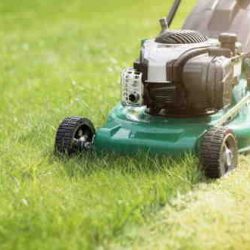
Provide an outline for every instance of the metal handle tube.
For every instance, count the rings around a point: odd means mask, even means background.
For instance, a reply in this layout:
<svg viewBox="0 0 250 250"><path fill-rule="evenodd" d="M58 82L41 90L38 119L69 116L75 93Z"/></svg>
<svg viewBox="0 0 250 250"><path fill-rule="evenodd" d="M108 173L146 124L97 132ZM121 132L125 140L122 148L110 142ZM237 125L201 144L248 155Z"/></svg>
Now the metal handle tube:
<svg viewBox="0 0 250 250"><path fill-rule="evenodd" d="M169 27L170 27L173 20L176 14L181 2L181 0L175 0L171 8L167 17L168 28Z"/></svg>

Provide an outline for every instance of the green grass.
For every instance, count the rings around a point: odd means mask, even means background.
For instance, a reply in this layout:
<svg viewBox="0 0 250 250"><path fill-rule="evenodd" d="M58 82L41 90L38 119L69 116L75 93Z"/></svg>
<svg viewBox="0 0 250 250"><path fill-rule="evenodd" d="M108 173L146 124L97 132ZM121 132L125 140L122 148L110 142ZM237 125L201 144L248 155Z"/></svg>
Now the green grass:
<svg viewBox="0 0 250 250"><path fill-rule="evenodd" d="M193 191L174 199L170 201L168 205L157 214L151 222L137 230L137 235L129 245L129 249L159 249L170 250L174 249L201 250L219 250L223 249L232 250L246 250L250 249L250 199L250 184L249 186L250 179L249 158L241 157L241 166L232 174L221 180L211 183L200 183Z"/></svg>
<svg viewBox="0 0 250 250"><path fill-rule="evenodd" d="M119 100L119 77L121 69L130 65L137 56L141 39L154 36L159 31L158 18L164 15L169 7L169 3L162 1L136 0L75 1L57 0L0 0L0 66L0 199L0 249L94 249L98 247L108 247L114 243L127 244L133 241L142 226L148 224L153 217L170 199L178 194L188 192L201 179L196 160L189 157L177 162L161 158L151 158L146 155L139 155L132 159L125 157L114 156L96 157L86 156L70 159L58 159L53 154L54 134L59 123L65 116L78 115L91 118L97 127L103 124L109 111ZM192 7L189 1L185 1L174 27L180 26L184 17Z"/></svg>
<svg viewBox="0 0 250 250"><path fill-rule="evenodd" d="M189 156L179 161L142 155L131 158L124 156L107 155L102 157L94 155L85 155L69 159L55 157L53 153L54 136L59 123L66 116L76 115L89 117L98 128L103 124L110 110L120 100L119 79L121 69L131 65L137 56L141 39L152 37L159 32L158 18L166 14L170 1L154 0L106 0L102 1L72 0L1 0L0 5L0 156L0 250L61 249L228 249L250 249L250 244L249 163L249 159L241 158L241 167L231 175L217 182L205 182L197 167L197 160ZM180 27L195 1L185 0L173 27Z"/></svg>

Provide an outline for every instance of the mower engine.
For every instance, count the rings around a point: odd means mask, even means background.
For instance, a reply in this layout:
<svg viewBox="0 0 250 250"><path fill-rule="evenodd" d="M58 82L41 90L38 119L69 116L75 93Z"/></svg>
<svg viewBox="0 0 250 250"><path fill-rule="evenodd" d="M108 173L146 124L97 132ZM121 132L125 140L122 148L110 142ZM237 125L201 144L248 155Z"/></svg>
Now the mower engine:
<svg viewBox="0 0 250 250"><path fill-rule="evenodd" d="M241 68L242 60L240 56L241 52L241 46L237 42L237 36L232 34L221 34L219 40L209 39L197 31L185 30L171 31L165 28L156 39L146 40L141 47L140 58L134 63L134 67L123 71L122 76L122 103L126 106L146 106L149 113L153 115L170 116L190 116L211 114L231 104L233 85L237 83L241 73Z"/></svg>

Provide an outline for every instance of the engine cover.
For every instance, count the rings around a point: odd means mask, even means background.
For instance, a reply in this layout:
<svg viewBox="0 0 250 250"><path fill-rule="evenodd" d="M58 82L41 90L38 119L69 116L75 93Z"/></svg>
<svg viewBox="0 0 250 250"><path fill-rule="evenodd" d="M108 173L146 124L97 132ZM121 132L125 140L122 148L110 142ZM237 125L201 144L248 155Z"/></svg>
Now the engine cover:
<svg viewBox="0 0 250 250"><path fill-rule="evenodd" d="M211 56L207 53L193 58L186 63L183 69L182 77L183 81L183 85L186 91L188 108L191 112L199 112L210 111L215 109L217 110L231 104L232 96L233 69L233 65L230 59L223 56L217 57Z"/></svg>
<svg viewBox="0 0 250 250"><path fill-rule="evenodd" d="M186 116L201 115L211 113L231 104L232 98L232 90L235 77L234 64L231 59L235 54L227 48L221 48L219 40L209 39L196 32L188 31L168 31L159 36L154 40L147 40L142 46L140 58L133 66L137 71L142 73L143 91L143 104L147 106L151 114L167 116L177 115Z"/></svg>

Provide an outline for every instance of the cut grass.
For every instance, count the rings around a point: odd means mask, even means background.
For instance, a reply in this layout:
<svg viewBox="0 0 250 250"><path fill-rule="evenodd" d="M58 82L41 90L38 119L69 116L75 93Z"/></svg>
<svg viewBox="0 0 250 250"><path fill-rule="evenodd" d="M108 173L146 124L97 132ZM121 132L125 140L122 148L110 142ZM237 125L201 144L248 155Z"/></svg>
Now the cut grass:
<svg viewBox="0 0 250 250"><path fill-rule="evenodd" d="M250 248L250 202L249 198L250 194L250 179L249 158L241 157L241 166L232 174L216 182L199 184L193 191L170 201L169 204L156 215L149 225L141 228L140 232L128 247L130 249L201 249L215 250L224 249L235 249L246 250Z"/></svg>
<svg viewBox="0 0 250 250"><path fill-rule="evenodd" d="M99 1L31 0L12 1L2 0L0 4L0 37L1 41L0 56L1 73L0 78L0 206L0 249L92 249L101 246L107 246L115 239L128 242L139 226L149 221L152 215L162 207L169 199L177 194L189 191L201 178L197 166L197 161L189 157L176 162L162 158L151 158L145 155L132 158L115 156L95 157L88 156L70 159L60 159L53 156L53 148L55 132L60 121L66 116L79 115L91 118L98 127L103 123L109 111L119 100L119 76L122 68L131 65L137 55L141 39L155 35L160 30L156 19L165 14L169 5L164 1L153 1L111 0ZM186 1L174 26L180 26L182 19L192 7L190 1Z"/></svg>

